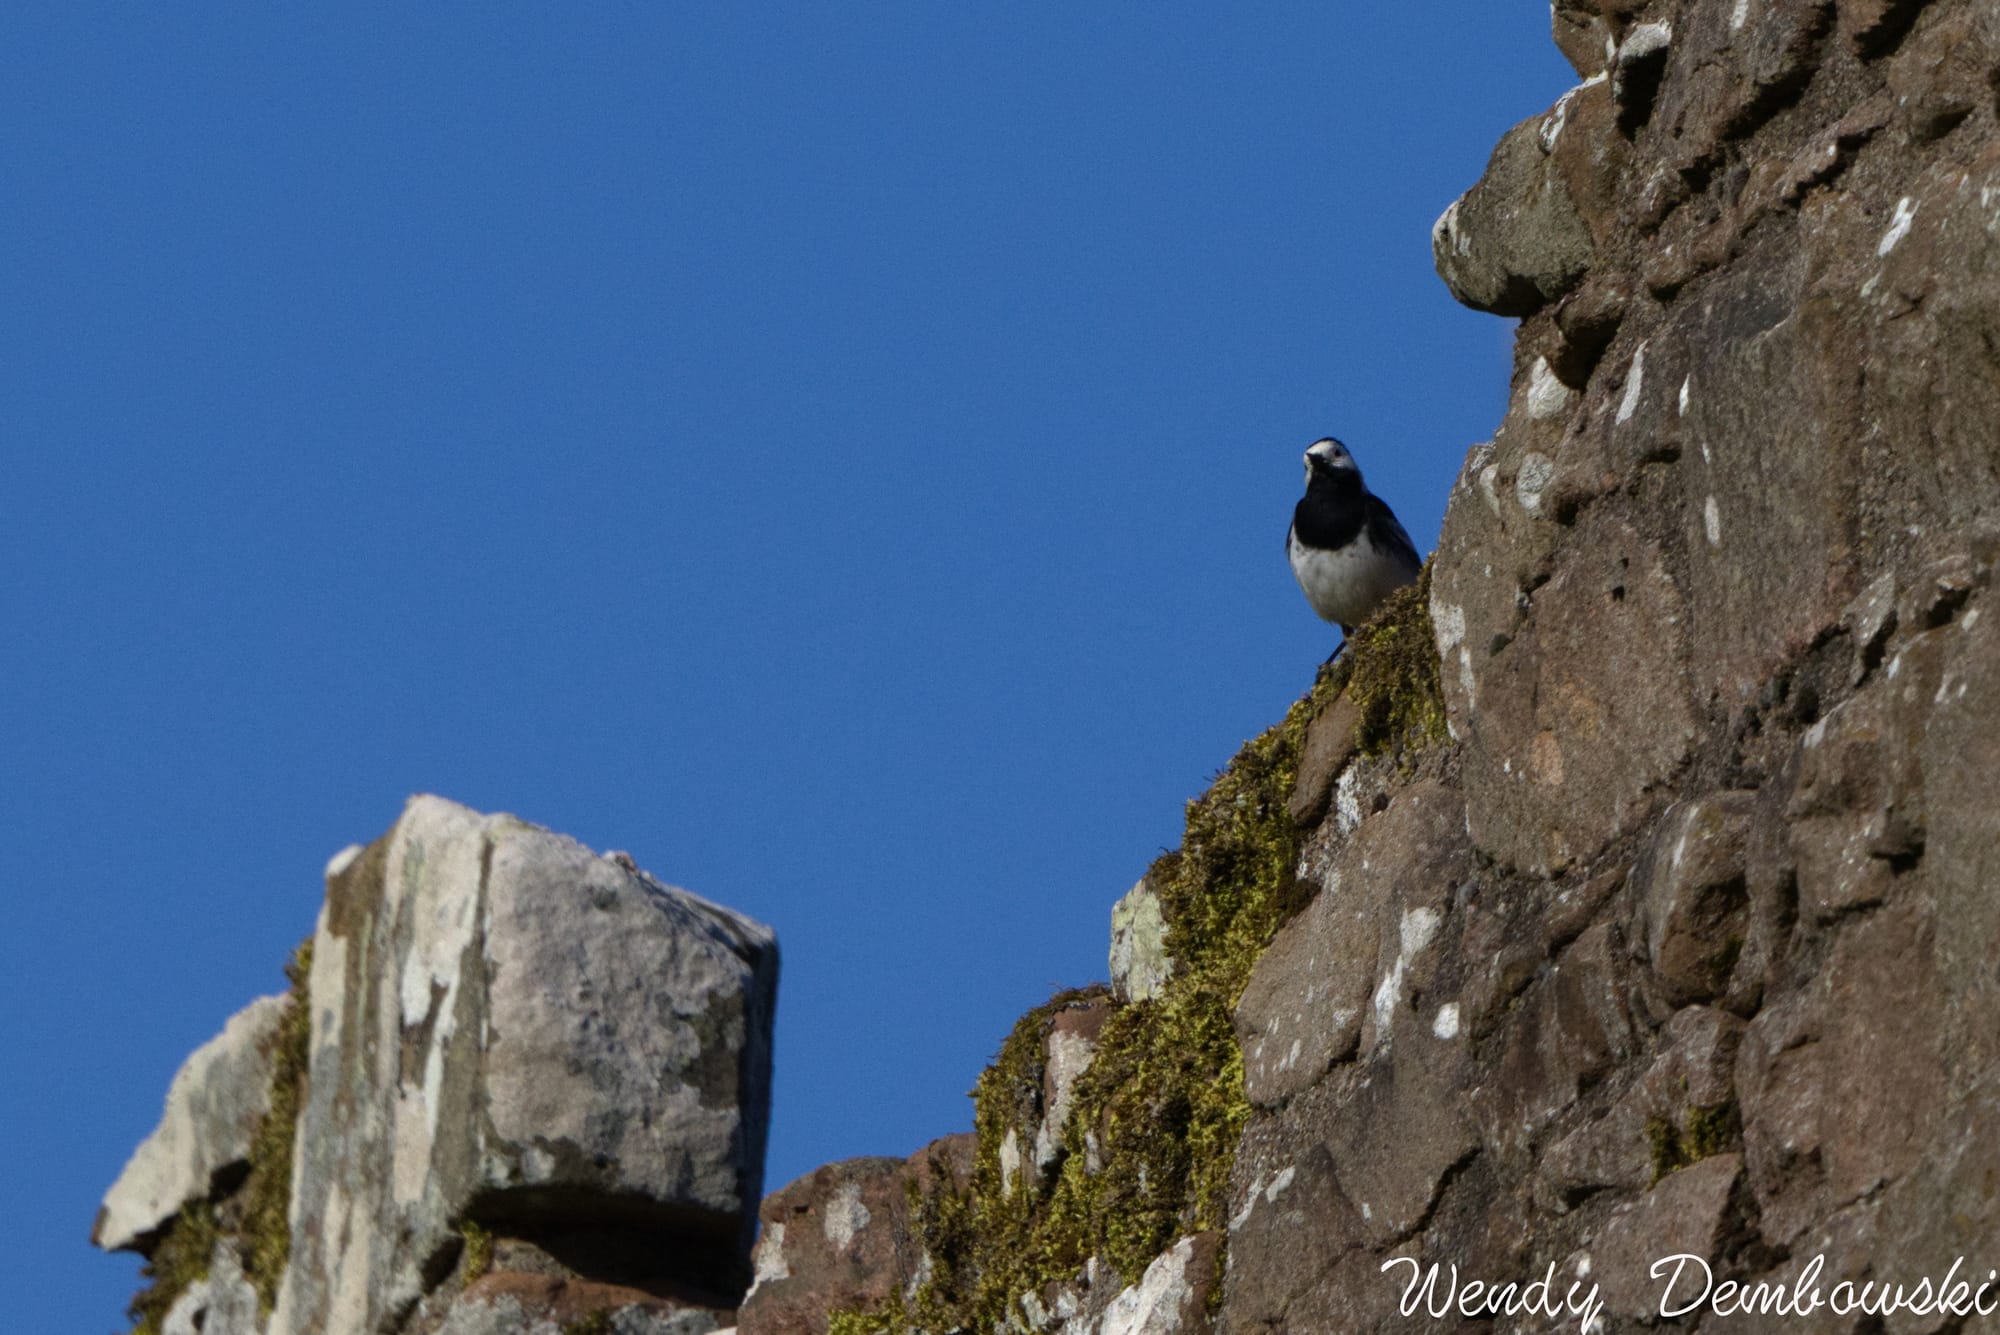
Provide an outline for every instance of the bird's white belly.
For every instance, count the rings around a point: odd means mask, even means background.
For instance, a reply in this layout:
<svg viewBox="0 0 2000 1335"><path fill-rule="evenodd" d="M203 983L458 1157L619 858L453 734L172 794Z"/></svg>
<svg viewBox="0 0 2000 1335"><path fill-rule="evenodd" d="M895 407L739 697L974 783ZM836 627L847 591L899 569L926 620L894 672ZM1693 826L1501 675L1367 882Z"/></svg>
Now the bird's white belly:
<svg viewBox="0 0 2000 1335"><path fill-rule="evenodd" d="M1409 580L1402 564L1370 543L1365 527L1348 546L1335 550L1306 548L1293 536L1288 543L1290 562L1296 579L1315 612L1330 623L1346 626L1359 626L1384 598Z"/></svg>

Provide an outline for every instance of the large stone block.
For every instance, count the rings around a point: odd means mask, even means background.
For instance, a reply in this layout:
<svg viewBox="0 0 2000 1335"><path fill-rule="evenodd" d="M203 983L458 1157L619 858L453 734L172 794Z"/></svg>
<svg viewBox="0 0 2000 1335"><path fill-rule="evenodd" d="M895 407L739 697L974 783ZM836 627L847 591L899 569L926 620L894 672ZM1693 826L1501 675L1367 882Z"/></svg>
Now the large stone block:
<svg viewBox="0 0 2000 1335"><path fill-rule="evenodd" d="M1495 860L1534 874L1553 874L1593 857L1611 840L1637 827L1655 809L1663 785L1690 751L1696 736L1686 657L1687 606L1661 546L1606 509L1594 506L1575 528L1550 577L1522 599L1533 611L1524 622L1486 600L1458 595L1458 672L1447 661L1443 688L1454 731L1467 743L1465 790L1472 840ZM1457 511L1479 504L1456 494L1447 521L1447 543ZM1504 624L1476 623L1475 616L1504 617ZM1478 584L1469 574L1446 587ZM1620 705L1643 700L1643 709Z"/></svg>
<svg viewBox="0 0 2000 1335"><path fill-rule="evenodd" d="M621 855L597 856L574 841L507 816L483 816L436 797L417 797L383 839L335 858L313 952L310 1093L301 1117L294 1177L292 1253L272 1322L272 1334L369 1330L413 1304L457 1255L459 1222L470 1219L567 1254L571 1235L606 1229L649 1239L659 1274L726 1291L744 1283L767 1124L778 950L769 928L648 877Z"/></svg>

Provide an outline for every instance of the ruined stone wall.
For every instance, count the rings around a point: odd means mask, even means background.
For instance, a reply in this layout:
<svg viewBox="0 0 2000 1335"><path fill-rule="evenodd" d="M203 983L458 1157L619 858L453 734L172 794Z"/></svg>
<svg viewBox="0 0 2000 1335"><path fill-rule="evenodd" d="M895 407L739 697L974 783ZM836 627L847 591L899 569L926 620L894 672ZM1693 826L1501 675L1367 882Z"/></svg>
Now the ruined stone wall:
<svg viewBox="0 0 2000 1335"><path fill-rule="evenodd" d="M1112 1265L1105 1221L1022 1228L1067 1209L1067 1178L1120 1171L1092 1160L1125 1104L1090 1096L1064 1016L1109 1004L1106 1035L1160 998L1070 999L1026 1019L1001 1060L1037 1051L1049 1075L990 1101L1018 1147L1068 1116L1067 1158L955 1195L927 1178L896 1225L909 1239L900 1300L863 1302L767 1239L765 1281L742 1312L745 1332L825 1329L829 1311L838 1331L964 1324L1068 1332L1449 1330L1465 1317L1400 1311L1408 1279L1432 1262L1494 1286L1546 1280L1545 1307L1599 1302L1604 1330L1631 1329L1699 1295L1699 1266L1666 1295L1653 1262L1685 1252L1723 1279L1787 1284L1814 1312L1729 1318L1703 1307L1678 1319L1683 1328L1880 1330L1879 1316L1828 1311L1841 1281L1889 1283L1967 1304L2000 1258L2000 606L1990 595L2000 538L2000 6L1964 0L1556 0L1553 28L1583 83L1501 139L1485 176L1438 221L1439 274L1468 305L1520 319L1510 408L1491 441L1471 450L1453 492L1428 597L1449 736L1403 721L1359 747L1355 683L1325 682L1238 763L1287 788L1292 871L1232 1007L1239 1052L1212 1073L1242 1099L1225 1209L1185 1195L1173 1245ZM1114 963L1131 975L1135 939L1168 956L1199 933L1188 909L1142 889L1120 908ZM938 1310L938 1260L1005 1270L1017 1291ZM1502 1319L1500 1329L1581 1328L1577 1312ZM1892 1316L1886 1329L1957 1329L1961 1314ZM805 1182L778 1198L797 1221L825 1207ZM997 1158L1009 1140L989 1133L965 1152ZM817 1289L818 1318L800 1319L801 1284ZM982 1246L995 1229L1019 1239L1007 1256ZM790 1283L786 1320L758 1315Z"/></svg>

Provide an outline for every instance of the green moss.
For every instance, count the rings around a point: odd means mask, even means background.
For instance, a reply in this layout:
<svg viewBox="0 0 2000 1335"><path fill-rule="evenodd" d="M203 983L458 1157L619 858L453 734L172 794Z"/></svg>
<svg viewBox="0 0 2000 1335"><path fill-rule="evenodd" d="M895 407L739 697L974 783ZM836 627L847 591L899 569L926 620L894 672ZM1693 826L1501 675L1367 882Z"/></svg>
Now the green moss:
<svg viewBox="0 0 2000 1335"><path fill-rule="evenodd" d="M249 1172L242 1189L242 1215L238 1231L245 1274L258 1291L262 1311L269 1313L289 1258L289 1204L296 1131L304 1100L310 1041L310 1004L309 981L313 943L310 937L298 947L286 968L293 1003L276 1038L270 1104L253 1137Z"/></svg>
<svg viewBox="0 0 2000 1335"><path fill-rule="evenodd" d="M1427 562L1416 583L1391 595L1366 625L1358 628L1332 669L1359 715L1355 740L1362 755L1375 756L1442 741L1448 736L1434 631L1429 614L1431 567Z"/></svg>
<svg viewBox="0 0 2000 1335"><path fill-rule="evenodd" d="M1029 1165L1008 1185L1001 1168L1001 1149L1011 1131L1024 1158L1033 1156L1029 1137L1041 1118L1045 1037L1060 1010L1096 1000L1102 990L1061 993L1019 1020L973 1091L978 1148L970 1187L961 1193L941 1174L938 1187L915 1201L914 1218L933 1269L909 1304L859 1315L841 1329L855 1334L911 1324L925 1330L989 1329L1011 1312L1021 1294L1072 1280L1092 1255L1134 1280L1150 1260L1182 1233L1222 1228L1234 1150L1249 1113L1231 1015L1253 964L1291 901L1299 835L1286 809L1304 730L1338 690L1324 680L1274 727L1245 746L1204 796L1189 804L1182 847L1157 861L1148 876L1160 899L1176 973L1156 998L1117 1009L1104 1023L1092 1063L1077 1083L1058 1161L1040 1178Z"/></svg>
<svg viewBox="0 0 2000 1335"><path fill-rule="evenodd" d="M1685 1140L1691 1160L1698 1160L1734 1150L1741 1142L1740 1112L1736 1103L1732 1100L1713 1106L1690 1106L1687 1110Z"/></svg>
<svg viewBox="0 0 2000 1335"><path fill-rule="evenodd" d="M612 1313L606 1309L600 1309L564 1323L560 1328L560 1335L611 1335L613 1328Z"/></svg>
<svg viewBox="0 0 2000 1335"><path fill-rule="evenodd" d="M903 1301L898 1297L872 1312L837 1311L830 1314L827 1335L899 1335L907 1328L908 1318Z"/></svg>
<svg viewBox="0 0 2000 1335"><path fill-rule="evenodd" d="M221 1234L213 1203L204 1200L186 1204L168 1225L140 1273L149 1283L128 1306L128 1315L134 1322L133 1335L158 1335L168 1311L188 1286L206 1277L216 1241Z"/></svg>
<svg viewBox="0 0 2000 1335"><path fill-rule="evenodd" d="M1656 1114L1648 1119L1645 1130L1649 1144L1655 1185L1669 1174L1708 1157L1733 1150L1741 1141L1740 1113L1736 1102L1730 1100L1717 1105L1689 1105L1684 1112L1684 1128L1669 1117Z"/></svg>
<svg viewBox="0 0 2000 1335"><path fill-rule="evenodd" d="M296 1124L304 1095L310 1028L308 985L313 940L306 939L286 967L293 1002L272 1042L273 1073L268 1110L253 1133L247 1172L235 1190L218 1199L189 1203L168 1226L142 1273L150 1282L129 1307L136 1335L155 1335L167 1311L188 1285L206 1275L215 1244L225 1237L234 1243L246 1275L257 1291L263 1311L269 1313L289 1255L289 1195Z"/></svg>
<svg viewBox="0 0 2000 1335"><path fill-rule="evenodd" d="M1691 1162L1682 1145L1679 1130L1672 1119L1664 1115L1656 1114L1646 1119L1645 1132L1649 1145L1652 1170L1652 1182L1657 1183L1666 1176Z"/></svg>
<svg viewBox="0 0 2000 1335"><path fill-rule="evenodd" d="M492 1233L475 1221L465 1220L458 1227L463 1243L461 1271L463 1283L470 1284L489 1272L493 1262L495 1239Z"/></svg>

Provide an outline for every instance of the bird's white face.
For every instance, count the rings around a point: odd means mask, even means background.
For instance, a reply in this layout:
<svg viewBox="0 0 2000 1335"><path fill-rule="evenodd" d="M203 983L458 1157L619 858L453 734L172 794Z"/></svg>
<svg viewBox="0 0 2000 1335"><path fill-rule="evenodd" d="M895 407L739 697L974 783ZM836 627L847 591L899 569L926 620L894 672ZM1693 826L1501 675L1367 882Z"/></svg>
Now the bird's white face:
<svg viewBox="0 0 2000 1335"><path fill-rule="evenodd" d="M1310 446L1304 456L1305 476L1308 486L1316 467L1323 470L1355 470L1357 466L1343 444L1332 438L1325 438Z"/></svg>

